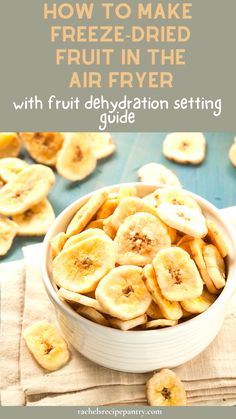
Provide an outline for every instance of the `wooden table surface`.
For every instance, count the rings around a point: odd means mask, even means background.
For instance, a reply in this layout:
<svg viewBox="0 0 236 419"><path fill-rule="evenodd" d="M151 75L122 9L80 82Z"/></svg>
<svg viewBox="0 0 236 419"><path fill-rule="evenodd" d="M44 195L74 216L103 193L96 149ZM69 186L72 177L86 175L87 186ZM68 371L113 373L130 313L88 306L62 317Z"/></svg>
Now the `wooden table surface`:
<svg viewBox="0 0 236 419"><path fill-rule="evenodd" d="M165 159L162 155L162 143L167 133L114 133L113 136L117 145L117 152L111 157L99 162L96 170L90 177L79 183L72 183L58 176L57 175L56 183L49 196L51 202L57 215L67 206L72 202L87 193L104 186L124 182L137 181L136 173L137 169L144 164L151 162L159 162L164 164L176 173L180 180L184 188L194 192L202 196L207 199L217 207L220 208L236 205L236 170L229 161L228 156L228 151L236 133L206 133L207 145L207 153L205 161L200 166L186 166L173 163ZM0 258L0 262L6 262L22 258L22 252L21 247L42 241L43 237L33 238L16 238L12 247L7 256ZM25 158L30 161L28 157Z"/></svg>

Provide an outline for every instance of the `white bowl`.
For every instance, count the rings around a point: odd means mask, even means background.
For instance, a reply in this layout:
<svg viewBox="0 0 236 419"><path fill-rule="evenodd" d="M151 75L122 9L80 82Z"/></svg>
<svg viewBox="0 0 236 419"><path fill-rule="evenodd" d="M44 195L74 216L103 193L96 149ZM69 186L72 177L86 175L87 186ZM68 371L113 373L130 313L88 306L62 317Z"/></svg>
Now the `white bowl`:
<svg viewBox="0 0 236 419"><path fill-rule="evenodd" d="M64 210L57 218L46 235L43 247L42 270L43 280L48 294L55 308L60 326L67 340L82 354L89 359L100 365L116 370L135 373L142 373L166 367L171 368L180 365L193 358L206 348L216 336L222 325L227 304L236 288L236 249L232 229L228 226L218 210L206 200L193 193L189 193L200 205L206 216L214 220L222 229L229 248L229 255L227 259L227 280L225 288L211 307L203 313L176 326L162 329L145 331L122 331L102 326L84 318L73 311L69 304L62 302L57 296L56 292L57 288L52 279L50 249L50 240L58 233L65 230L68 224L78 209L92 194L87 195L79 199ZM132 183L137 189L139 195L143 196L155 190L157 186L139 183ZM122 185L117 185L104 188L112 192L117 191Z"/></svg>

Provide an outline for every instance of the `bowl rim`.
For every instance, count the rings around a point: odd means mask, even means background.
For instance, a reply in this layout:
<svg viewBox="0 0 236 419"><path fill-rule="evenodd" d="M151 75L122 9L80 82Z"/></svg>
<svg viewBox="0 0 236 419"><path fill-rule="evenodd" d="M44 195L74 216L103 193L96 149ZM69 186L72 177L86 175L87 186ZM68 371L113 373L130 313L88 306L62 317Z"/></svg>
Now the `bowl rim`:
<svg viewBox="0 0 236 419"><path fill-rule="evenodd" d="M76 322L80 321L85 325L94 327L95 330L102 330L108 333L115 335L131 337L152 336L154 337L169 334L170 335L176 333L181 329L183 330L196 323L200 319L204 320L211 313L215 311L220 305L227 302L231 297L236 289L236 281L231 280L230 282L226 284L224 288L213 304L205 311L183 322L171 327L166 327L161 329L145 330L131 330L125 331L101 325L94 322L78 314L70 307L69 303L61 301L57 295L54 287L47 270L47 260L50 243L51 235L55 228L62 220L66 214L75 208L75 212L80 208L79 204L86 201L96 192L104 190L114 190L124 186L131 186L147 188L153 188L153 192L156 188L172 187L168 185L162 185L138 182L126 182L113 185L105 186L82 196L68 206L58 215L49 229L43 241L43 249L40 262L43 282L48 295L50 299L65 315L70 317ZM233 253L236 254L236 241L231 230L220 213L220 210L206 199L197 194L181 188L181 190L185 191L201 205L206 206L209 211L212 212L215 218L219 219L231 242ZM236 258L235 258L231 268L231 276L236 275Z"/></svg>

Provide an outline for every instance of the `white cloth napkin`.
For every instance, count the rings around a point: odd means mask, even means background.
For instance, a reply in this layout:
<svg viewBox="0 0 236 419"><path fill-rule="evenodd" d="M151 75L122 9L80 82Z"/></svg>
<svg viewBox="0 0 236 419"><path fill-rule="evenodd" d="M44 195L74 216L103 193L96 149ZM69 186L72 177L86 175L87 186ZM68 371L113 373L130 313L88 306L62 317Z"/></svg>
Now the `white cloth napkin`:
<svg viewBox="0 0 236 419"><path fill-rule="evenodd" d="M1 404L5 406L16 405L39 406L119 405L146 405L145 384L151 374L135 374L123 373L107 369L94 364L70 347L71 355L69 363L57 372L47 373L36 364L21 337L23 329L38 320L46 320L56 324L56 319L53 307L46 294L41 278L39 263L39 255L42 245L34 245L24 248L24 263L21 261L0 265L1 291L1 336L0 351L1 355L0 364L1 377L0 381L1 395ZM230 406L236 404L236 297L235 295L228 307L223 327L219 334L209 347L197 357L187 363L176 368L176 372L183 381L187 391L189 405L223 405ZM236 208L223 210L228 219L233 219L236 228L235 218Z"/></svg>

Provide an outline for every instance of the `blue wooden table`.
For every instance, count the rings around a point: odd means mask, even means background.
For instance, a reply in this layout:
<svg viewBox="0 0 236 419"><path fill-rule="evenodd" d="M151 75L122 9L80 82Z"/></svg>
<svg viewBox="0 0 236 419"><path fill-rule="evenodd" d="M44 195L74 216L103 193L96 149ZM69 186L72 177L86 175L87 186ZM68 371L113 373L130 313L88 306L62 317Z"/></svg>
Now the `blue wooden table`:
<svg viewBox="0 0 236 419"><path fill-rule="evenodd" d="M236 205L236 170L229 161L228 156L228 151L236 133L210 133L206 134L207 144L207 153L205 161L199 166L186 166L173 163L165 159L162 155L162 143L166 133L114 133L113 136L117 145L117 152L111 157L99 162L96 170L90 177L79 183L72 183L58 176L57 175L56 183L49 196L51 202L57 215L69 204L80 197L89 192L104 186L124 182L134 181L137 180L136 173L137 169L144 164L151 162L159 162L164 164L176 173L185 189L198 193L204 197L219 208ZM1 262L5 262L18 259L22 257L21 247L26 245L40 242L44 238L21 238L19 237L15 239L14 244L6 257L0 259ZM28 157L25 158L30 161Z"/></svg>

